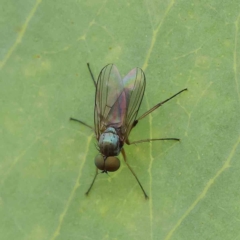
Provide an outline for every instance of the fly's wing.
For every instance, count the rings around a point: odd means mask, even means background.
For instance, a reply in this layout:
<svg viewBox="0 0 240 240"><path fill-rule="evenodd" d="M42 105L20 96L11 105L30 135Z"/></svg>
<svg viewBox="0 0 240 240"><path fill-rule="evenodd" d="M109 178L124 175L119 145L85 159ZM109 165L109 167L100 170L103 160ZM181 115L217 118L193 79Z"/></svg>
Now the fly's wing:
<svg viewBox="0 0 240 240"><path fill-rule="evenodd" d="M117 68L113 64L109 64L102 69L100 73L98 78L95 96L95 110L94 114L95 128L95 133L98 140L103 131L109 126L119 127L122 126L126 111L126 100L123 83L122 79Z"/></svg>
<svg viewBox="0 0 240 240"><path fill-rule="evenodd" d="M136 120L137 116L143 97L145 91L146 83L145 75L141 68L134 68L124 77L123 82L126 101L127 103L126 116L124 120L124 123L122 127L122 132L124 136L125 139L127 139L130 133L133 126L134 121Z"/></svg>

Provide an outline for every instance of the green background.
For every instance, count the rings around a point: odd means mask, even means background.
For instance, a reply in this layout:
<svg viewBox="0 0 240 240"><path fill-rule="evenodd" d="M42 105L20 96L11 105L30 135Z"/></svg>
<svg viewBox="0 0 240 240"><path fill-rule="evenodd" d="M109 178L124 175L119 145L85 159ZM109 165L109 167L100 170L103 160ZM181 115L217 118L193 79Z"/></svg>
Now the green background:
<svg viewBox="0 0 240 240"><path fill-rule="evenodd" d="M0 0L0 72L0 239L49 240L106 239L240 239L240 187L239 183L240 153L240 72L240 6L239 1L162 1L40 1L28 0L22 1ZM94 136L91 130L78 123L69 121L69 117L75 117L93 125L94 88L86 64L91 63L95 78L106 64L114 62L123 76L138 65L146 72L147 86L140 114L184 88L189 89L166 104L141 121L129 136L131 140L162 137L180 137L180 142L169 141L146 143L125 147L129 163L137 174L150 198L145 200L140 188L121 158L121 169L114 173L100 174L89 196L84 195L95 173L93 159L97 153Z"/></svg>

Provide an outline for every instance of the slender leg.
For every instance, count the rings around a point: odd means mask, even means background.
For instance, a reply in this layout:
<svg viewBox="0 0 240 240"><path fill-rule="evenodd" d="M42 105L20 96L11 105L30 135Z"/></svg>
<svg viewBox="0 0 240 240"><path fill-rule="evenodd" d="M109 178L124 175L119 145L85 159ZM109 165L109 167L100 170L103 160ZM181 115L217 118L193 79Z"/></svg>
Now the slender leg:
<svg viewBox="0 0 240 240"><path fill-rule="evenodd" d="M126 155L124 148L122 148L121 151L122 154L125 162L129 169L132 173L137 181L142 190L146 200L147 198L148 200L148 196L145 191L143 187L138 178L133 170L127 162Z"/></svg>
<svg viewBox="0 0 240 240"><path fill-rule="evenodd" d="M76 121L84 125L94 131L94 128L80 120L74 118L70 118L70 120ZM88 62L87 65L89 71L95 87L96 89L97 84L94 78L93 74L91 70L90 65Z"/></svg>
<svg viewBox="0 0 240 240"><path fill-rule="evenodd" d="M169 98L159 103L146 112L133 122L133 124L131 130L130 129L129 134L133 128L137 125L138 121L142 119L155 110L164 104L184 91L185 91L188 89L186 88L182 90L175 94ZM130 142L127 138L125 142L129 145L131 144L138 143L154 141L161 140L175 140L180 141L180 139L176 138L161 138L157 139L147 139L136 141L130 143Z"/></svg>
<svg viewBox="0 0 240 240"><path fill-rule="evenodd" d="M159 103L150 109L146 112L133 122L132 128L136 126L138 122L138 121L142 119L155 110L161 106L165 103L167 102L178 95L184 91L188 90L187 89L187 88L184 89L175 94L169 98Z"/></svg>
<svg viewBox="0 0 240 240"><path fill-rule="evenodd" d="M95 80L92 72L90 68L90 64L88 63L87 62L87 66L91 76L94 84L96 88L97 84Z"/></svg>
<svg viewBox="0 0 240 240"><path fill-rule="evenodd" d="M155 110L165 103L167 102L178 95L184 91L185 91L188 89L186 88L182 90L175 94L169 98L159 103L146 112L137 119L137 121L141 120L142 119Z"/></svg>
<svg viewBox="0 0 240 240"><path fill-rule="evenodd" d="M94 131L94 128L80 120L74 118L70 118L70 120L76 121L80 123Z"/></svg>
<svg viewBox="0 0 240 240"><path fill-rule="evenodd" d="M138 143L148 142L162 140L171 140L180 141L180 139L176 138L158 138L156 139L144 139L136 141L130 142L127 138L126 143L126 144L130 145Z"/></svg>
<svg viewBox="0 0 240 240"><path fill-rule="evenodd" d="M98 168L96 168L96 172L92 182L90 186L85 194L88 195L95 181L98 174Z"/></svg>

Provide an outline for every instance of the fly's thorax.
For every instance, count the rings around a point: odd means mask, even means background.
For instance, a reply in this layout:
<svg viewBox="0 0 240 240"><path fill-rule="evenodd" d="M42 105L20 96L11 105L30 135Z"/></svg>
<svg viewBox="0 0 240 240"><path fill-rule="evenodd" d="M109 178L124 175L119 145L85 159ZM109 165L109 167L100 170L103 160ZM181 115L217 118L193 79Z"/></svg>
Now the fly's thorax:
<svg viewBox="0 0 240 240"><path fill-rule="evenodd" d="M98 146L99 144L100 152L105 156L117 156L119 153L121 149L120 144L120 140L118 135L116 131L113 127L108 127L101 135L99 139Z"/></svg>

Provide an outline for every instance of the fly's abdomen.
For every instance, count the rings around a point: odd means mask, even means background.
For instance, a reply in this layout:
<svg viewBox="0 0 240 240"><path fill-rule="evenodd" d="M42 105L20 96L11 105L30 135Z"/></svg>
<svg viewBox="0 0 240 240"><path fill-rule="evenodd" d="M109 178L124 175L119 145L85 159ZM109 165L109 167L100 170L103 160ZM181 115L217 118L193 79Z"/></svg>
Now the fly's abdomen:
<svg viewBox="0 0 240 240"><path fill-rule="evenodd" d="M110 156L117 156L119 153L121 149L120 150L119 137L115 129L111 127L108 127L101 135L99 139L99 141L98 146L99 144L100 151L103 155L107 157Z"/></svg>

